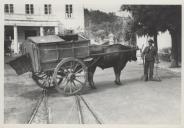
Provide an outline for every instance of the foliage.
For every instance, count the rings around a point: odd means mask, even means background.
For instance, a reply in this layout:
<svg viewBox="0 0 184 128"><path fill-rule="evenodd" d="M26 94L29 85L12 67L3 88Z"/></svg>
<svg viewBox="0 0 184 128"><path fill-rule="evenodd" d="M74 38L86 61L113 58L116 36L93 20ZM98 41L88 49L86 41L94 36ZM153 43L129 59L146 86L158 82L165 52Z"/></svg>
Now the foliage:
<svg viewBox="0 0 184 128"><path fill-rule="evenodd" d="M114 13L110 12L111 13L107 13L97 10L92 10L84 9L85 21L88 21L90 18L91 22L91 23L98 24L100 24L102 22L107 22L111 23L115 21L117 17Z"/></svg>
<svg viewBox="0 0 184 128"><path fill-rule="evenodd" d="M85 23L85 29L92 35L90 36L96 37L100 37L104 38L104 37L108 36L109 33L113 33L118 41L130 41L132 37L133 33L132 31L133 27L132 28L133 24L132 19L129 17L121 17L117 16L113 13L108 13L102 12L98 10L92 10L84 9Z"/></svg>
<svg viewBox="0 0 184 128"><path fill-rule="evenodd" d="M126 10L131 12L134 19L135 31L138 35L143 36L141 35L146 35L153 36L153 35L157 28L156 27L157 21L158 23L157 16L158 18L158 13L156 9L152 6L144 5L122 5L121 8L122 11Z"/></svg>
<svg viewBox="0 0 184 128"><path fill-rule="evenodd" d="M104 31L104 33L103 34L108 35L111 30L112 27L114 22L116 21L117 17L114 13L107 13L97 10L92 10L84 9L85 25L86 30L90 31L93 36L100 36L101 34L101 32L99 35L99 31Z"/></svg>
<svg viewBox="0 0 184 128"><path fill-rule="evenodd" d="M157 46L157 35L159 31L162 31L163 32L167 30L170 32L172 40L172 51L173 67L178 66L178 60L180 60L181 52L181 5L122 5L120 9L123 11L125 10L131 12L134 19L134 30L137 34L141 36L144 35L154 36L155 41ZM180 53L177 52L180 51Z"/></svg>
<svg viewBox="0 0 184 128"><path fill-rule="evenodd" d="M181 30L181 6L175 5L122 5L121 8L122 11L126 10L131 12L134 19L135 31L139 36L146 35L152 36L156 33L155 32L161 31L163 32L167 30L172 31Z"/></svg>

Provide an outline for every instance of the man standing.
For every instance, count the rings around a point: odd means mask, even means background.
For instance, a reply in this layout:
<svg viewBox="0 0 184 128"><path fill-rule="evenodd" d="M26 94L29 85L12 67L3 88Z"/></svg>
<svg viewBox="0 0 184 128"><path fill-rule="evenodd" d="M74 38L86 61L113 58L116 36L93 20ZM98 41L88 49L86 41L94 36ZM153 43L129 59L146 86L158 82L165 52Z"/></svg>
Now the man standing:
<svg viewBox="0 0 184 128"><path fill-rule="evenodd" d="M156 63L158 63L158 58L156 58L157 56L157 51L156 47L153 46L154 42L154 41L150 39L148 42L149 44L150 45L146 47L142 53L142 59L143 57L145 61L143 62L145 62L144 65L144 80L147 81L148 81L148 79L149 77L149 80L153 80L153 72L155 60L156 60Z"/></svg>
<svg viewBox="0 0 184 128"><path fill-rule="evenodd" d="M12 45L11 37L10 37L4 40L4 46L5 54L9 55L10 57L11 55L11 43Z"/></svg>

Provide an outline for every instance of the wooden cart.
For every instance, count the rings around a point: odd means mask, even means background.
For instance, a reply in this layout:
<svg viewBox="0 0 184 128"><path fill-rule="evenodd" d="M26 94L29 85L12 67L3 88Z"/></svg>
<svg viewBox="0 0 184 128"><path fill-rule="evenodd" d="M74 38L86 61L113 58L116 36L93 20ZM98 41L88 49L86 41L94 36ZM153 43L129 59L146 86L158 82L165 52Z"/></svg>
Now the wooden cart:
<svg viewBox="0 0 184 128"><path fill-rule="evenodd" d="M16 71L18 75L31 71L33 80L42 88L46 89L55 88L60 92L64 92L66 95L70 95L78 93L85 87L87 81L87 68L84 62L83 63L84 58L89 57L89 48L90 40L78 35L69 35L63 36L51 35L47 35L49 36L29 37L22 45L22 54L24 55L9 63Z"/></svg>

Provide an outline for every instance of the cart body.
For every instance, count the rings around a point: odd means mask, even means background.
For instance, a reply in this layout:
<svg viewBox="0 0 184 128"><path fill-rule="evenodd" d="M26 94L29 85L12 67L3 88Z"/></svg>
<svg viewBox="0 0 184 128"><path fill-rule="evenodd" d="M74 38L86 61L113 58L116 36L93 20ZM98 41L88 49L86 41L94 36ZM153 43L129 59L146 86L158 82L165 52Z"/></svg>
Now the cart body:
<svg viewBox="0 0 184 128"><path fill-rule="evenodd" d="M32 72L44 72L50 70L54 70L54 69L61 60L65 58L72 57L77 58L81 58L81 59L86 57L89 56L89 48L90 40L78 35L63 36L51 35L47 35L49 36L30 37L24 42L22 48L23 54L29 54L29 55L31 59L32 68Z"/></svg>

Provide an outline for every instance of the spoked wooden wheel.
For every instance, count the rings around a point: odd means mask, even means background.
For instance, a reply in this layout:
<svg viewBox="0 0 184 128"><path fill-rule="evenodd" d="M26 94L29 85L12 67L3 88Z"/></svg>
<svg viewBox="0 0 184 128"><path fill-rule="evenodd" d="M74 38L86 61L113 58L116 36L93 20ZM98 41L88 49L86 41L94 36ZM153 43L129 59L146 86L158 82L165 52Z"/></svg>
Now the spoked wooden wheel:
<svg viewBox="0 0 184 128"><path fill-rule="evenodd" d="M55 84L56 82L56 87L55 87L58 91L59 92L63 92L63 90L66 95L71 95L76 94L82 91L82 90L85 86L87 81L87 68L84 63L80 60L75 58L65 58L67 59L63 59L57 66L54 71L53 78ZM63 74L58 76L62 76L63 81L59 84L57 81L58 74Z"/></svg>
<svg viewBox="0 0 184 128"><path fill-rule="evenodd" d="M37 85L44 89L51 89L55 87L55 85L53 81L52 74L53 76L53 71L47 71L49 72L34 73L32 75L33 80L37 83ZM60 84L62 80L61 76L60 78L59 76L57 79L58 84Z"/></svg>

